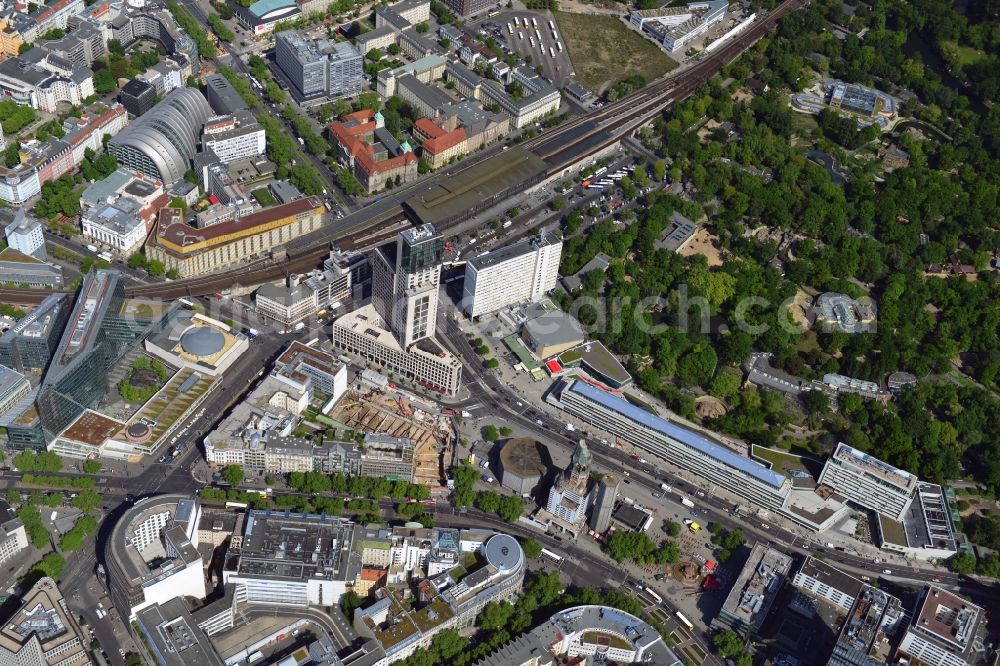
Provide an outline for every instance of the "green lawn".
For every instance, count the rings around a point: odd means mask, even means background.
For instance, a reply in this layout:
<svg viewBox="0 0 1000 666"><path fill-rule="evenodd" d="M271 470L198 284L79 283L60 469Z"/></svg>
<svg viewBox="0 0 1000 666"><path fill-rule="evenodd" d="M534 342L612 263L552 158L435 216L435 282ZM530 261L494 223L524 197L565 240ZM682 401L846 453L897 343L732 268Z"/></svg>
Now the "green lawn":
<svg viewBox="0 0 1000 666"><path fill-rule="evenodd" d="M822 463L814 459L755 446L753 446L752 456L770 463L773 470L786 475L790 469L808 472L817 478L822 468Z"/></svg>
<svg viewBox="0 0 1000 666"><path fill-rule="evenodd" d="M946 41L941 43L941 49L943 54L956 65L965 66L976 63L985 56L984 52L973 47L963 46L951 41Z"/></svg>
<svg viewBox="0 0 1000 666"><path fill-rule="evenodd" d="M265 208L273 206L277 204L277 200L267 188L262 187L252 191L251 194L260 205Z"/></svg>
<svg viewBox="0 0 1000 666"><path fill-rule="evenodd" d="M636 74L643 76L649 83L677 67L677 63L666 55L660 48L627 26L617 17L554 12L554 16L574 67L578 79L587 87L598 94L608 85Z"/></svg>

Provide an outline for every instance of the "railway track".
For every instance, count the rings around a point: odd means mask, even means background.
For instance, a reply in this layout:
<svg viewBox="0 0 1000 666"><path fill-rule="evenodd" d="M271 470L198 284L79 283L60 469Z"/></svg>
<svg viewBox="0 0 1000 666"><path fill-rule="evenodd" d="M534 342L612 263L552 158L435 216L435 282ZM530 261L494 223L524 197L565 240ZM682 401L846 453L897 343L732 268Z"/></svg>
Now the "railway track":
<svg viewBox="0 0 1000 666"><path fill-rule="evenodd" d="M644 88L588 114L571 120L521 144L523 148L533 151L549 164L549 175L554 174L585 155L575 154L573 149L588 141L593 142L585 148L589 154L596 153L656 116L672 103L689 95L729 64L773 28L783 16L808 5L808 0L785 0L764 17L710 55L682 71L669 74ZM366 212L381 207L377 203L342 220L337 220L322 230L309 234L286 245L284 255L261 258L222 273L179 280L161 284L126 287L126 296L170 299L208 295L229 289L235 285L250 286L280 279L291 273L306 272L321 264L332 244L343 250L367 250L391 237L410 224L399 204L385 205L375 212ZM1 302L35 304L52 292L47 290L0 289ZM469 166L481 161L473 158Z"/></svg>

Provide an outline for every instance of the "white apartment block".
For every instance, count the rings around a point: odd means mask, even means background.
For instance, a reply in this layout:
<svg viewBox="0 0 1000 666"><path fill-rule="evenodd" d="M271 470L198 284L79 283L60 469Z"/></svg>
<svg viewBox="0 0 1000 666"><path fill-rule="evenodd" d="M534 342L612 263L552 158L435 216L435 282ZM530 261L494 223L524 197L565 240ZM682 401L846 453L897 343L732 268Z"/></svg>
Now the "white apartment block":
<svg viewBox="0 0 1000 666"><path fill-rule="evenodd" d="M537 301L556 286L562 247L562 240L555 232L545 231L538 238L526 239L512 245L506 246L468 260L466 264L462 307L472 319L518 303Z"/></svg>
<svg viewBox="0 0 1000 666"><path fill-rule="evenodd" d="M792 580L794 586L815 596L823 599L839 607L844 611L850 611L858 594L864 585L861 581L821 561L807 556Z"/></svg>
<svg viewBox="0 0 1000 666"><path fill-rule="evenodd" d="M214 152L223 163L229 163L237 160L257 157L265 153L266 145L266 136L264 128L246 111L240 111L235 114L210 118L205 124L202 134L203 150Z"/></svg>
<svg viewBox="0 0 1000 666"><path fill-rule="evenodd" d="M45 252L44 247L45 243L42 225L38 220L27 216L26 209L20 208L16 214L13 222L6 227L5 232L8 246L24 254L41 259L45 259Z"/></svg>
<svg viewBox="0 0 1000 666"><path fill-rule="evenodd" d="M171 511L166 510L150 515L145 520L135 527L133 534L129 539L132 546L141 552L150 544L155 540L158 540L163 529L172 517Z"/></svg>
<svg viewBox="0 0 1000 666"><path fill-rule="evenodd" d="M841 442L826 463L819 479L819 484L827 486L850 501L897 521L901 521L913 499L918 482L917 477Z"/></svg>
<svg viewBox="0 0 1000 666"><path fill-rule="evenodd" d="M25 529L21 520L17 518L12 518L0 525L0 563L5 562L19 553L29 545Z"/></svg>

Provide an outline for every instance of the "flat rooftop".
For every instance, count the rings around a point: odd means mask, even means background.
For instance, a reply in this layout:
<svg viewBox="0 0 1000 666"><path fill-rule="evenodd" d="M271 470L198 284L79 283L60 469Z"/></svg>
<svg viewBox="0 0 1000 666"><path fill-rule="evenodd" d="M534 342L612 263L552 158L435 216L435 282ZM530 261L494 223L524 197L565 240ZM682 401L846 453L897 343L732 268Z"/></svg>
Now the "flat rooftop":
<svg viewBox="0 0 1000 666"><path fill-rule="evenodd" d="M904 470L900 469L846 444L840 443L832 456L834 460L847 464L856 468L860 471L883 480L897 487L910 491L914 489L918 481L917 477Z"/></svg>
<svg viewBox="0 0 1000 666"><path fill-rule="evenodd" d="M850 596L857 597L864 585L860 580L841 570L836 568L825 562L807 555L799 570L800 574L813 578L830 587Z"/></svg>
<svg viewBox="0 0 1000 666"><path fill-rule="evenodd" d="M0 647L17 654L33 635L37 636L42 653L46 655L51 651L53 655L50 659L43 655L40 661L21 661L34 652L29 647L24 654L14 658L13 662L42 664L49 666L66 663L90 663L84 646L85 638L74 618L65 612L65 600L55 582L50 577L43 577L22 597L20 607L13 616L6 620L0 632Z"/></svg>
<svg viewBox="0 0 1000 666"><path fill-rule="evenodd" d="M914 616L912 628L919 633L928 635L948 645L950 649L960 654L966 652L970 647L983 611L980 607L942 588L930 586L926 591L921 603Z"/></svg>
<svg viewBox="0 0 1000 666"><path fill-rule="evenodd" d="M84 412L60 434L61 438L87 444L93 446L100 446L108 439L113 437L125 427L125 423L103 415L95 411L89 409Z"/></svg>
<svg viewBox="0 0 1000 666"><path fill-rule="evenodd" d="M554 244L562 240L560 235L551 230L544 230L538 238L524 238L517 242L469 259L468 263L476 269L480 270L501 264L512 259L534 252L539 248Z"/></svg>
<svg viewBox="0 0 1000 666"><path fill-rule="evenodd" d="M353 570L350 554L353 535L353 523L324 515L263 511L252 511L245 516L243 537L238 548L231 548L227 556L226 568L241 576L301 581L317 578L352 581L358 572ZM357 569L360 572L360 559L356 559Z"/></svg>
<svg viewBox="0 0 1000 666"><path fill-rule="evenodd" d="M751 627L755 631L759 631L769 612L772 604L790 570L792 562L791 557L779 551L757 542L752 549L749 557L723 604L722 611L728 615L732 622Z"/></svg>
<svg viewBox="0 0 1000 666"><path fill-rule="evenodd" d="M512 148L488 160L484 161L456 174L444 178L432 188L405 201L405 205L421 222L441 224L464 212L475 208L482 203L511 188L532 181L547 170L545 162L532 153L519 148Z"/></svg>
<svg viewBox="0 0 1000 666"><path fill-rule="evenodd" d="M136 613L136 620L156 656L158 662L164 666L223 666L224 662L216 652L204 631L200 629L188 610L186 603L180 598L175 598L161 604L155 604Z"/></svg>

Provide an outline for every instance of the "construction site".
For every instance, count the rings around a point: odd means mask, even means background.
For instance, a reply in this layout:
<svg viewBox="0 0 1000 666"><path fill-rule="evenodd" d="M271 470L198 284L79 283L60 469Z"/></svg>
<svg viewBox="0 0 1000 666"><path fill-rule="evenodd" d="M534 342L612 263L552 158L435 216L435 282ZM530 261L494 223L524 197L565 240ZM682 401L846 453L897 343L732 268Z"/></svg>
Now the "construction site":
<svg viewBox="0 0 1000 666"><path fill-rule="evenodd" d="M374 390L366 392L349 391L340 399L328 416L354 430L361 432L383 434L411 440L415 448L415 482L426 485L433 489L444 485L446 464L451 458L451 447L456 436L451 418L434 414L412 404L406 396Z"/></svg>

